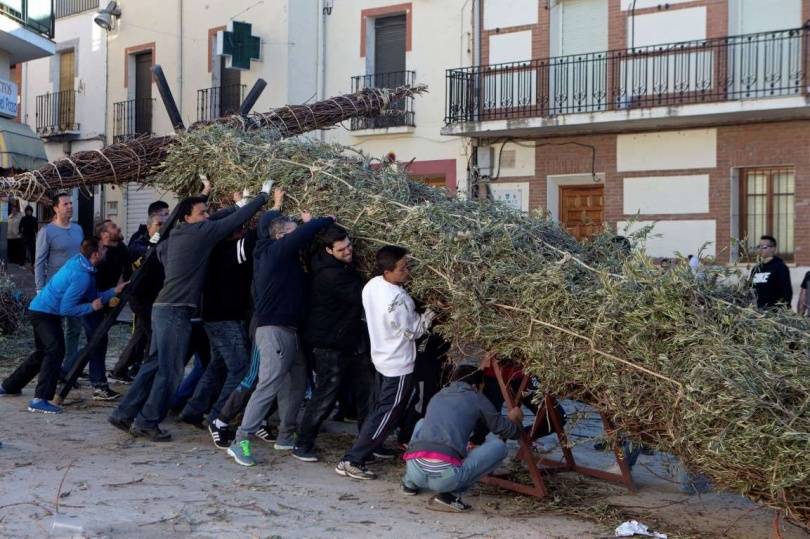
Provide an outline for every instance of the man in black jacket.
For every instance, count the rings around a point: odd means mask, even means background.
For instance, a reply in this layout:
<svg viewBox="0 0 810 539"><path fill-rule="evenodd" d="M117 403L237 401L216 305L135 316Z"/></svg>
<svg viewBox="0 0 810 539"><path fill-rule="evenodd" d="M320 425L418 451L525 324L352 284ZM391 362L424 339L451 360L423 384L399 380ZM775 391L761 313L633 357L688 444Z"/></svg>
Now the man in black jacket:
<svg viewBox="0 0 810 539"><path fill-rule="evenodd" d="M157 297L163 285L164 277L163 267L156 257L151 257L141 270L144 274L137 288L132 291L129 304L134 316L134 325L132 334L119 359L111 371L109 376L112 380L124 383L131 383L141 364L146 357L151 337L151 315L152 305ZM149 216L144 234L135 233L129 245L129 263L132 268L140 268L144 263L144 256L148 248L150 238L158 234L165 220L164 211L157 211Z"/></svg>
<svg viewBox="0 0 810 539"><path fill-rule="evenodd" d="M758 309L770 309L778 307L790 308L792 299L792 288L789 270L780 257L776 256L777 242L773 236L763 235L760 239L758 248L762 261L751 271L751 281L755 292Z"/></svg>
<svg viewBox="0 0 810 539"><path fill-rule="evenodd" d="M314 451L314 442L322 424L334 407L342 380L351 379L351 387L358 410L358 418L361 425L368 411L374 371L368 356L363 350L365 326L363 322L362 289L364 284L362 276L352 265L353 257L352 243L345 230L333 224L320 235L321 246L311 258L311 284L308 316L304 332L304 340L311 349L316 371L316 385L299 427L297 441L293 456L302 461L315 463L318 459Z"/></svg>

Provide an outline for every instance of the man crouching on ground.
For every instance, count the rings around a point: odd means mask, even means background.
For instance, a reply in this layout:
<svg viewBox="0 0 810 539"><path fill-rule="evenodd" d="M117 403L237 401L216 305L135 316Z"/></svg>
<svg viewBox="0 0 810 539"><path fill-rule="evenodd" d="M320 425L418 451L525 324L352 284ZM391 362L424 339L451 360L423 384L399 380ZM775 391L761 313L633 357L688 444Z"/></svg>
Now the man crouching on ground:
<svg viewBox="0 0 810 539"><path fill-rule="evenodd" d="M481 478L495 470L507 456L507 445L501 438L517 439L522 431L523 414L520 407L514 407L505 418L481 392L484 382L483 372L473 365L461 365L454 371L451 384L435 395L428 405L425 418L418 422L404 458L406 462L406 472L402 480L403 494L414 495L421 489L428 489L437 493L429 502L429 508L442 511L457 512L468 511L472 507L462 501L461 495ZM489 436L482 445L467 453L468 441L480 419L495 436Z"/></svg>

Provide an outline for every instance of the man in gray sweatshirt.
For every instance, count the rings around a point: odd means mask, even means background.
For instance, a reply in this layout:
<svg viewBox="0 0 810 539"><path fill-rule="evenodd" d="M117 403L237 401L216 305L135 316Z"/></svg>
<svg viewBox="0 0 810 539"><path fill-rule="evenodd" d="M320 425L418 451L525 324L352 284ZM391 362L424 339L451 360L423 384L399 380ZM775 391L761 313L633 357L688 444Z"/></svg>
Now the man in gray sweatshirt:
<svg viewBox="0 0 810 539"><path fill-rule="evenodd" d="M65 263L69 259L78 254L84 237L83 231L79 225L70 221L73 214L72 197L69 193L58 193L54 199L53 208L55 214L52 222L41 228L38 233L36 240L34 269L37 294L43 289L50 278L54 276ZM82 327L81 319L75 317L65 317L65 357L69 358L76 355Z"/></svg>
<svg viewBox="0 0 810 539"><path fill-rule="evenodd" d="M250 219L267 201L273 182L269 179L263 184L262 192L251 201L239 208L233 207L224 209L209 217L205 197L189 197L179 203L176 210L177 221L169 237L158 245L157 253L165 271L164 284L153 306L152 315L152 335L149 358L140 370L129 391L108 420L112 425L135 436L145 437L155 441L169 441L172 435L158 427L167 414L170 398L175 392L182 378L191 332L191 319L197 314L210 254L215 246Z"/></svg>
<svg viewBox="0 0 810 539"><path fill-rule="evenodd" d="M453 372L452 383L435 395L428 405L425 418L418 422L404 457L406 461L406 472L402 480L402 491L407 495L415 495L422 489L428 489L438 493L429 501L429 508L448 512L463 512L472 508L459 497L482 477L492 472L507 457L507 446L501 438L516 439L521 435L523 415L520 407L514 407L505 418L481 392L484 384L483 372L475 366L461 365ZM488 436L485 442L468 453L467 449L471 435L480 420L495 436Z"/></svg>

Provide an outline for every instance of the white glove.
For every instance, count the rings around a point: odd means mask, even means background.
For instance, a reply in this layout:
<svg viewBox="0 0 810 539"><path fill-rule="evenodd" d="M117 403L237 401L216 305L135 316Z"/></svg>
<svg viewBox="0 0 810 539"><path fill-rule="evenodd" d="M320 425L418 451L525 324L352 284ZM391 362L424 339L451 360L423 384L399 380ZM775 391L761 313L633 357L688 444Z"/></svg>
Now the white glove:
<svg viewBox="0 0 810 539"><path fill-rule="evenodd" d="M249 199L243 198L241 199L235 203L236 206L240 208L245 206L247 204L248 200Z"/></svg>
<svg viewBox="0 0 810 539"><path fill-rule="evenodd" d="M159 232L156 232L156 233L152 235L149 241L149 243L153 244L157 244L159 242L161 237Z"/></svg>
<svg viewBox="0 0 810 539"><path fill-rule="evenodd" d="M272 179L267 179L262 185L262 187L261 192L266 194L269 195L272 190L273 185L274 183Z"/></svg>
<svg viewBox="0 0 810 539"><path fill-rule="evenodd" d="M431 309L428 308L423 314L423 318L425 325L425 327L429 328L432 324L433 321L437 315L437 313Z"/></svg>

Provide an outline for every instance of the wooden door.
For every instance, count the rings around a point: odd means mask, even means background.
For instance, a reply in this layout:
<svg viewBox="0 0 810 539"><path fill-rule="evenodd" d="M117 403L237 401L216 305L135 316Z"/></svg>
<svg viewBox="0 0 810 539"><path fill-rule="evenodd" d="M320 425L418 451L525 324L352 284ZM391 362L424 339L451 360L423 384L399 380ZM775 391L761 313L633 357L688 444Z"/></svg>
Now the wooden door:
<svg viewBox="0 0 810 539"><path fill-rule="evenodd" d="M151 134L152 130L152 77L151 68L153 64L153 57L151 52L137 54L135 58L135 64L136 72L135 81L136 85L135 92L135 105L134 109L135 115L135 134Z"/></svg>
<svg viewBox="0 0 810 539"><path fill-rule="evenodd" d="M604 217L604 198L602 185L586 186L561 186L559 195L560 205L560 219L566 230L578 240L583 240L597 233L601 230Z"/></svg>
<svg viewBox="0 0 810 539"><path fill-rule="evenodd" d="M53 103L58 121L59 131L70 130L75 122L75 96L74 91L75 69L75 51L71 49L63 51L59 55L59 91Z"/></svg>

